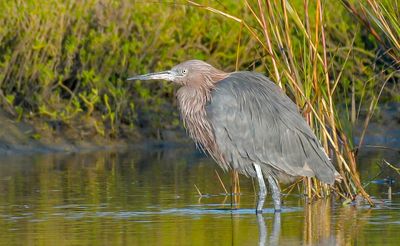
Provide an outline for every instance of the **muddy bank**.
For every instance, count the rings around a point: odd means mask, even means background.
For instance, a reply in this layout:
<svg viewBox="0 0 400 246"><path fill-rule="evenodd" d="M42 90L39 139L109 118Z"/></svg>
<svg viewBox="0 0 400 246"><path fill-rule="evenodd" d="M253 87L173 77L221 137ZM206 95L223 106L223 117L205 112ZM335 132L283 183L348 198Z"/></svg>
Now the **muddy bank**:
<svg viewBox="0 0 400 246"><path fill-rule="evenodd" d="M102 150L125 150L132 147L137 148L173 147L177 146L193 145L193 143L187 136L184 130L180 128L165 130L143 129L126 129L122 128L122 132L118 138L103 137L93 132L93 124L82 123L78 126L69 126L61 123L40 121L22 122L16 121L12 116L0 109L0 155L9 154L22 154L37 153L60 152L84 152ZM380 108L378 116L371 121L367 130L363 143L362 151L370 151L375 148L385 146L389 148L391 152L397 152L400 148L400 103L390 103ZM354 128L355 138L355 144L358 144L363 130L363 121L359 121Z"/></svg>
<svg viewBox="0 0 400 246"><path fill-rule="evenodd" d="M104 137L97 134L85 134L83 130L68 126L59 125L56 130L48 128L49 123L37 122L20 122L12 118L12 116L0 109L0 155L17 154L43 153L58 152L85 152L103 150L125 150L132 147L139 148L144 148L165 147L188 144L192 144L185 135L184 129L172 130L165 130L160 132L154 136L149 130L126 130L119 138Z"/></svg>
<svg viewBox="0 0 400 246"><path fill-rule="evenodd" d="M70 134L65 132L55 135L51 132L47 132L39 127L33 125L33 123L23 122L19 122L13 119L5 112L0 110L0 155L9 154L24 154L35 153L58 152L74 152L80 150L89 151L104 148L117 148L125 145L125 141L108 139L94 138L86 139L77 137L76 134Z"/></svg>

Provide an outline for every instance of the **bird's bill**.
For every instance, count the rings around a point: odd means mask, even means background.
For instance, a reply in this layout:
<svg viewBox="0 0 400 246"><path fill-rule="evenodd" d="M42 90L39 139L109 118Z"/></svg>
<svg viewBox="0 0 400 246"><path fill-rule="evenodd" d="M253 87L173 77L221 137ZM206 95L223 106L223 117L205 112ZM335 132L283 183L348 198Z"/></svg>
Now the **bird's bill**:
<svg viewBox="0 0 400 246"><path fill-rule="evenodd" d="M138 75L133 77L128 78L127 80L161 80L174 81L174 80L176 76L174 71L168 70L169 71L165 71L159 72L146 74L142 75Z"/></svg>

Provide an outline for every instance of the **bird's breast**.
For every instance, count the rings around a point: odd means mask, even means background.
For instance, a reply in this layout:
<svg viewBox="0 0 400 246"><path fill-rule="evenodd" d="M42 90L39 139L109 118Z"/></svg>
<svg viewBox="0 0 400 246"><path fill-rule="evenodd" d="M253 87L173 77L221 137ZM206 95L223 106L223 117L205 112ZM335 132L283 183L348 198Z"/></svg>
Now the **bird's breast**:
<svg viewBox="0 0 400 246"><path fill-rule="evenodd" d="M218 150L213 132L212 127L207 117L206 109L205 108L208 101L209 95L207 95L207 92L203 92L192 88L181 87L177 92L177 96L181 117L183 121L185 127L189 135L201 148L209 153L213 157L220 162L223 162L222 157Z"/></svg>

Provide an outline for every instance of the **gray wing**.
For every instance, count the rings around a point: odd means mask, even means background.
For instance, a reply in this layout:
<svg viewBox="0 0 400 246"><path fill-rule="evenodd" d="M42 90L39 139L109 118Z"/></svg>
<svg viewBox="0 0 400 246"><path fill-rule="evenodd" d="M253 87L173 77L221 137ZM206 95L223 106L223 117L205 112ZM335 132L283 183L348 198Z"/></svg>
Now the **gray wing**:
<svg viewBox="0 0 400 246"><path fill-rule="evenodd" d="M226 161L231 167L240 171L245 174L254 176L254 171L252 163L260 163L264 173L271 175L282 173L292 176L301 176L316 177L324 182L331 184L334 182L336 172L311 129L299 113L296 105L273 83L261 74L250 72L237 72L231 74L226 78L218 83L212 92L211 101L206 107L207 116L212 126L217 144Z"/></svg>

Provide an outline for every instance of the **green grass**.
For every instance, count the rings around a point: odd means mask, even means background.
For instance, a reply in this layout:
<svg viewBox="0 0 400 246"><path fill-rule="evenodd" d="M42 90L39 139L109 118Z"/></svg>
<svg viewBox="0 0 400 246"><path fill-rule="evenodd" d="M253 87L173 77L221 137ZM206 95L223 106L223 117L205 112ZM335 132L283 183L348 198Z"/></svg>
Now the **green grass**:
<svg viewBox="0 0 400 246"><path fill-rule="evenodd" d="M72 126L89 117L95 118L98 122L100 134L118 136L121 124L136 128L142 115L150 128L161 128L172 123L178 114L170 114L169 106L173 101L174 87L170 84L131 82L124 81L128 75L166 68L191 57L213 61L222 67L231 69L235 58L236 42L239 31L232 29L232 23L225 23L223 18L213 18L210 13L200 13L195 9L182 5L134 3L130 1L50 1L43 3L32 1L2 1L0 5L1 10L0 17L0 96L3 107L15 115L21 115L21 118L40 118L65 122ZM243 62L252 60L255 50L251 50ZM210 18L210 22L203 22L204 18ZM228 40L224 35L231 36Z"/></svg>

